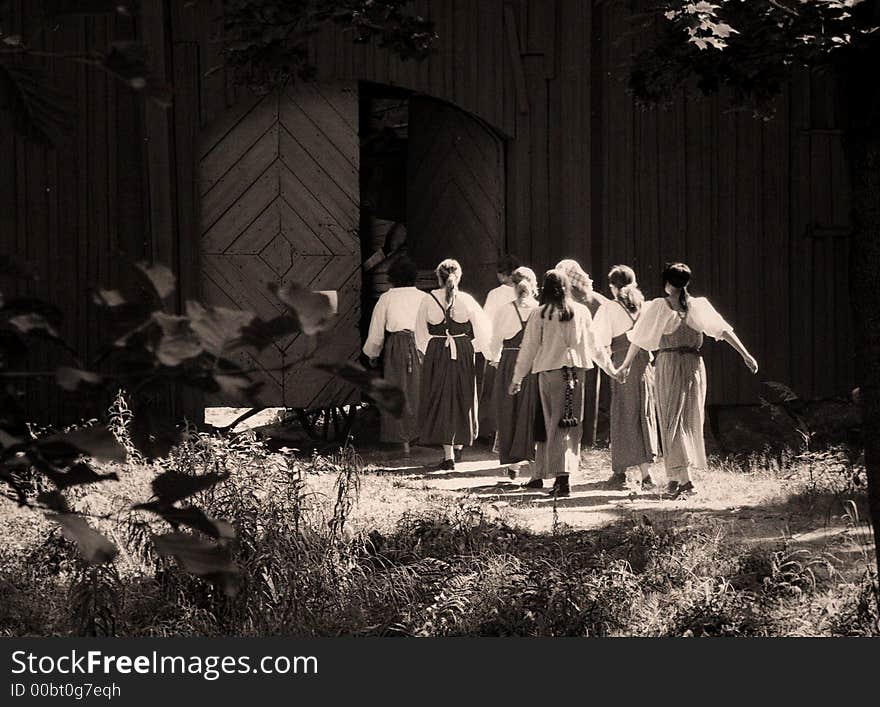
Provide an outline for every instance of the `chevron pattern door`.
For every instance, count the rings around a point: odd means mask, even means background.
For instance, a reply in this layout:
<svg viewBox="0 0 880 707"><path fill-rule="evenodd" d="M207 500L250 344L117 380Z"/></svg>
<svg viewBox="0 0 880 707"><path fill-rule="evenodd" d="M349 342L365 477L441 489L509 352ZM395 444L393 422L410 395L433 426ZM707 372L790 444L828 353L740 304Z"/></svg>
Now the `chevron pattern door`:
<svg viewBox="0 0 880 707"><path fill-rule="evenodd" d="M481 303L488 290L496 286L495 268L499 254L505 249L505 192L504 145L500 138L470 115L452 106L429 98L413 97L410 101L408 137L407 194L407 223L410 252L421 269L433 269L441 259L451 257L460 261L464 272L461 289L475 295Z"/></svg>
<svg viewBox="0 0 880 707"><path fill-rule="evenodd" d="M353 360L360 350L360 290L358 97L356 84L301 84L233 108L205 131L200 144L201 241L201 273L203 298L211 305L246 309L268 319L282 312L282 307L269 292L268 284L295 281L317 290L337 291L339 315L335 328L314 340L302 335L293 336L266 350L242 354L242 364L257 371L264 384L261 402L268 406L315 408L342 405L357 399L356 391L347 384L302 364L282 373L281 368L313 352L319 360ZM226 405L230 402L215 397L207 405Z"/></svg>

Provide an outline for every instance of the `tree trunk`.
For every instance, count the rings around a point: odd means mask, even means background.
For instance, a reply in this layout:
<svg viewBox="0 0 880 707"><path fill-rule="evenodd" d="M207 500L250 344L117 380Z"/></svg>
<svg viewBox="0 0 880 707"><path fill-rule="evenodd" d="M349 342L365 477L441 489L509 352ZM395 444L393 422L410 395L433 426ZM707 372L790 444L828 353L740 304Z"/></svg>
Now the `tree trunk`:
<svg viewBox="0 0 880 707"><path fill-rule="evenodd" d="M850 66L844 75L847 118L845 141L851 184L852 223L853 227L850 272L850 286L854 320L857 383L859 387L863 421L862 426L868 489L869 509L875 540L875 556L880 571L880 93L872 57L862 57L857 66Z"/></svg>

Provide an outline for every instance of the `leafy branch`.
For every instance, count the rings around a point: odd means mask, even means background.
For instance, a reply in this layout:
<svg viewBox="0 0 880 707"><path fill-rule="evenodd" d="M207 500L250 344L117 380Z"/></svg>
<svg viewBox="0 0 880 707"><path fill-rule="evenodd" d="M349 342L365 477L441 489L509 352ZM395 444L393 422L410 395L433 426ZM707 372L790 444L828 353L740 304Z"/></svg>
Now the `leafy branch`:
<svg viewBox="0 0 880 707"><path fill-rule="evenodd" d="M59 366L55 371L27 371L27 353L32 339L48 340L60 345L78 362L83 359L61 338L62 318L59 309L38 299L0 299L0 483L21 506L33 508L60 526L64 535L74 542L87 562L99 565L115 560L117 546L90 524L91 518L71 507L64 493L79 486L119 480L115 473L98 474L91 465L91 460L118 463L128 460L127 449L108 425L101 424L42 435L32 433L21 405L18 384L29 379L51 377L60 388L79 395L101 391L108 396L124 386L136 403L130 429L135 451L147 460L165 456L180 439L180 428L172 426L172 431L154 429L154 416L149 414L149 400L170 384L223 395L253 405L261 385L253 376L259 371L241 366L231 358L245 351L258 352L278 341L294 335L314 336L334 328L337 319L330 297L291 282L273 290L282 313L268 321L248 312L187 301L184 315L167 312L165 306L175 292L176 280L166 266L137 263L129 280L138 295L100 288L92 297L119 329L98 359L101 366ZM169 524L173 532L152 538L158 554L173 556L189 571L216 583L228 592L234 591L237 570L232 563L230 546L236 534L229 522L208 516L199 508L179 503L225 479L224 475L165 472L153 479L153 499L132 506L132 510L150 513ZM403 391L350 362L316 364L316 368L344 378L371 396L377 405L398 416L403 412ZM12 258L0 258L0 275L32 278L32 271ZM53 488L33 495L34 473ZM311 355L283 365L284 369L315 360Z"/></svg>

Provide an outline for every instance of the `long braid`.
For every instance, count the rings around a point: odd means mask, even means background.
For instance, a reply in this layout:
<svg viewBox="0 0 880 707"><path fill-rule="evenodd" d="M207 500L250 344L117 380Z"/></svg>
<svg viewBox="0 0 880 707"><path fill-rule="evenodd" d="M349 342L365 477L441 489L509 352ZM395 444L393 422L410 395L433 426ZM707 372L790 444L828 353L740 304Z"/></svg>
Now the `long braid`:
<svg viewBox="0 0 880 707"><path fill-rule="evenodd" d="M435 271L440 285L444 288L447 308L451 308L453 306L461 277L462 271L460 264L456 260L450 259L446 259L440 263Z"/></svg>

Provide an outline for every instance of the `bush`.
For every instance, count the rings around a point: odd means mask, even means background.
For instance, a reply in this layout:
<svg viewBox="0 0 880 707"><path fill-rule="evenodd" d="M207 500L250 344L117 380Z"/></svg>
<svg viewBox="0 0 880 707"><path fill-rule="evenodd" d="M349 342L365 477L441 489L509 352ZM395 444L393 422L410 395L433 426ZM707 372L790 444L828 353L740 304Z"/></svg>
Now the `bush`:
<svg viewBox="0 0 880 707"><path fill-rule="evenodd" d="M237 594L189 573L175 560L158 554L151 538L166 522L141 510L125 511L106 532L119 541L123 560L112 565L90 565L79 558L72 544L56 531L24 557L8 556L2 564L0 582L7 598L0 610L0 631L3 635L252 636L631 636L878 635L877 612L872 580L842 582L829 558L787 546L744 549L728 540L720 525L705 521L686 527L663 527L645 518L593 532L559 529L549 534L535 534L505 523L475 501L447 501L432 511L405 514L390 528L356 527L350 518L360 492L361 461L350 448L330 456L299 457L270 451L249 433L227 438L189 432L161 465L162 472L198 478L212 473L223 479L188 499L209 517L228 518L236 533L229 550L237 570ZM315 487L330 489L324 496Z"/></svg>

